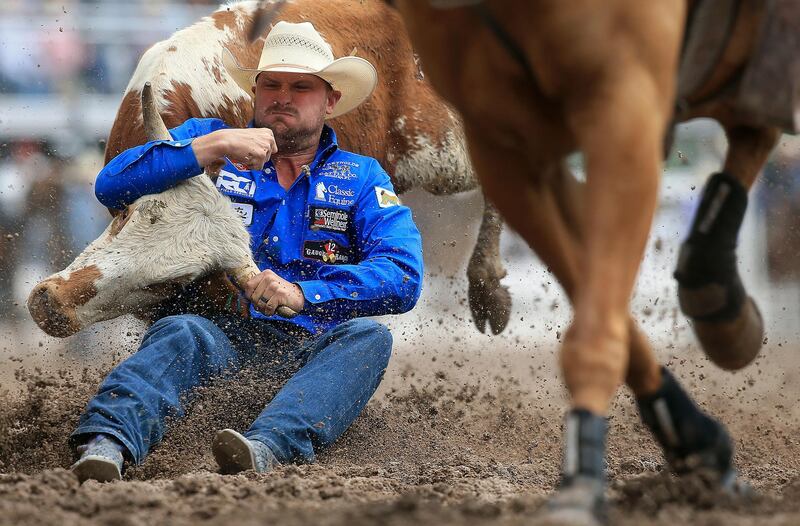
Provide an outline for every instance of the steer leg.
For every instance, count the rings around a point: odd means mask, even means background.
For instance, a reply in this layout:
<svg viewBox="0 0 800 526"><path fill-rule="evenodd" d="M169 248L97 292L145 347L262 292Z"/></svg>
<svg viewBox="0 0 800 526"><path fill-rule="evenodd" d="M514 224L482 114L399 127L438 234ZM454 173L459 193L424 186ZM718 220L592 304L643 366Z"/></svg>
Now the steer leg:
<svg viewBox="0 0 800 526"><path fill-rule="evenodd" d="M499 246L503 223L497 208L485 197L484 211L476 244L467 269L469 284L469 303L475 324L481 332L485 332L487 320L492 333L496 335L504 330L510 318L511 298L508 287L500 283L501 279L507 275L500 258Z"/></svg>
<svg viewBox="0 0 800 526"><path fill-rule="evenodd" d="M744 367L755 358L762 345L764 329L761 315L754 301L746 292L738 273L736 249L737 239L747 205L747 193L781 133L776 128L725 127L730 145L723 171L712 176L707 183L689 235L681 248L675 276L679 284L678 292L681 310L692 319L694 330L707 356L721 368L734 370Z"/></svg>

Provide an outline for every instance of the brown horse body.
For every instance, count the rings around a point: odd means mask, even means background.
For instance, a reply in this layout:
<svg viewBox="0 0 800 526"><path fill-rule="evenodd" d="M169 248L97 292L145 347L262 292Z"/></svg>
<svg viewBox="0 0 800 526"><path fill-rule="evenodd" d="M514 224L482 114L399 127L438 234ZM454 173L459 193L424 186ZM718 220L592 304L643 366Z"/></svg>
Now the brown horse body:
<svg viewBox="0 0 800 526"><path fill-rule="evenodd" d="M637 397L644 420L662 444L672 468L680 472L690 456L715 459L704 466L716 471L725 487L732 488L731 450L723 427L697 409L660 364L630 316L629 303L655 209L666 133L675 119L676 91L694 78L677 80L687 14L694 14L702 2L613 0L602 2L590 0L404 0L396 2L433 86L461 112L471 154L485 193L557 277L574 306L574 319L562 343L562 368L574 408L567 420L567 442L561 491L551 501L549 516L576 525L602 520L602 458L605 434L600 420L620 384L626 382ZM738 1L714 62L705 64L705 77L688 93L682 93L678 121L701 116L718 119L731 142L721 177L712 178L691 235L684 245L678 270L682 307L695 318L695 326L708 355L724 368L739 368L750 362L760 347L761 316L742 288L735 267L735 239L746 204L746 193L780 134L778 125L744 110L738 79L762 36L764 1ZM586 185L578 184L563 167L564 157L575 150L583 153L587 174ZM692 425L696 433L716 437L705 442L685 438ZM714 258L720 256L728 264L725 272L715 269Z"/></svg>

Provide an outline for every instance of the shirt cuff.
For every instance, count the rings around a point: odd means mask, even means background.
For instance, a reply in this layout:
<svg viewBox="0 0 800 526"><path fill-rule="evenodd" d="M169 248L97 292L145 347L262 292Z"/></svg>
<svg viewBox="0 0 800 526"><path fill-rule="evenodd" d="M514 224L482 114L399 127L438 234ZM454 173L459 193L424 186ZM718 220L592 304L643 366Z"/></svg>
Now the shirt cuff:
<svg viewBox="0 0 800 526"><path fill-rule="evenodd" d="M175 147L176 151L171 156L172 172L181 179L186 179L203 173L204 168L199 165L197 158L192 147L193 138L189 138L165 143L168 145Z"/></svg>
<svg viewBox="0 0 800 526"><path fill-rule="evenodd" d="M335 299L330 287L324 280L310 280L308 281L304 281L294 282L302 289L305 299L305 308L318 306L321 302L322 303Z"/></svg>

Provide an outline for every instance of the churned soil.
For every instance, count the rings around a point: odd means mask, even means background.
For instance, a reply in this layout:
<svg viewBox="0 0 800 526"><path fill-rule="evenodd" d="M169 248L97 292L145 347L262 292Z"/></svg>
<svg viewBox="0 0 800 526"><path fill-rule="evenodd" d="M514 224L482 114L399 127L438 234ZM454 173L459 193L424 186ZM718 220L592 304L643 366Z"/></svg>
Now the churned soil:
<svg viewBox="0 0 800 526"><path fill-rule="evenodd" d="M221 380L193 394L186 419L172 423L168 435L141 466L129 468L123 482L79 484L67 468L73 459L66 440L82 409L102 378L102 371L65 372L17 371L17 389L5 391L0 402L0 524L102 524L127 525L180 524L457 525L536 524L536 512L558 481L564 394L548 361L515 354L478 354L462 348L422 359L418 351L395 358L381 390L352 428L314 464L283 466L268 474L218 475L209 445L215 430L226 427L244 429L276 390L253 369L236 378ZM711 366L691 366L677 357L669 360L704 407L721 417L735 436L739 469L758 492L748 500L732 500L709 489L699 480L678 480L664 470L664 461L638 417L631 396L621 392L610 418L609 465L612 524L628 525L791 525L800 524L800 426L795 402L798 398L796 376L768 374L778 363L756 364L750 374L718 382Z"/></svg>

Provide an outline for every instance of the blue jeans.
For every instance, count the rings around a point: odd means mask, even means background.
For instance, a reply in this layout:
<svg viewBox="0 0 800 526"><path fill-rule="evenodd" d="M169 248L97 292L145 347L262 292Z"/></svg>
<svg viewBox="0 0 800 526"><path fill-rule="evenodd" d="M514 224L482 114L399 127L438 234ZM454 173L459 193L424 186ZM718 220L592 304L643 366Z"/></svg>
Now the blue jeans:
<svg viewBox="0 0 800 526"><path fill-rule="evenodd" d="M215 376L235 372L252 359L269 364L270 377L290 378L244 434L247 438L259 440L267 444L280 462L314 462L316 450L332 444L355 420L379 385L390 357L392 338L387 328L371 319L356 319L345 322L321 335L312 336L306 331L284 323L229 317L210 319L194 315L185 314L163 318L152 325L146 333L138 351L115 368L104 381L88 406L72 436L73 443L82 441L97 433L104 433L115 437L123 444L133 462L141 463L151 447L163 439L166 416L183 417L185 396L192 388L206 384Z"/></svg>

